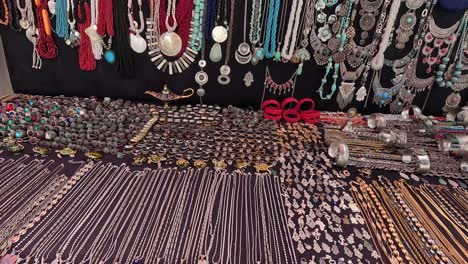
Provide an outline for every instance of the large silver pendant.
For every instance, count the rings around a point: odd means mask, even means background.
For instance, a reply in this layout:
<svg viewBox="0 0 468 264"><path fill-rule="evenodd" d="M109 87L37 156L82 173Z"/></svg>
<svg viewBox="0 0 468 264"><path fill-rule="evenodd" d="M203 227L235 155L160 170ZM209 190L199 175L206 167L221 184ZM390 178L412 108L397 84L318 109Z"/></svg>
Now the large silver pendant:
<svg viewBox="0 0 468 264"><path fill-rule="evenodd" d="M226 41L228 37L228 32L226 27L222 26L216 26L212 31L212 37L214 41L218 43L222 43Z"/></svg>
<svg viewBox="0 0 468 264"><path fill-rule="evenodd" d="M133 51L134 51L137 53L142 53L146 50L147 46L147 44L145 40L140 34L136 34L130 33L130 45Z"/></svg>
<svg viewBox="0 0 468 264"><path fill-rule="evenodd" d="M169 56L175 56L179 54L182 48L182 41L179 35L176 33L172 31L168 31L166 32L160 36L160 43L161 51L164 55Z"/></svg>
<svg viewBox="0 0 468 264"><path fill-rule="evenodd" d="M236 51L235 56L236 61L241 64L247 64L251 61L252 57L252 53L251 52L250 47L246 42L242 42L244 43L241 43Z"/></svg>

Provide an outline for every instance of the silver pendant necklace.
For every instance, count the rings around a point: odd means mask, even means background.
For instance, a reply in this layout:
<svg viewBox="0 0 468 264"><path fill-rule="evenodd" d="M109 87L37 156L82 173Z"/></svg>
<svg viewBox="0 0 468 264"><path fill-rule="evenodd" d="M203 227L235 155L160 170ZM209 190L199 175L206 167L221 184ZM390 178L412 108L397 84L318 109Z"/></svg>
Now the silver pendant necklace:
<svg viewBox="0 0 468 264"><path fill-rule="evenodd" d="M217 62L221 61L222 57L222 52L221 43L223 43L227 40L229 35L228 32L228 27L226 18L227 14L227 5L225 1L220 0L218 4L217 18L216 21L218 21L220 17L221 9L221 8L224 3L224 14L223 25L219 25L217 22L217 24L213 29L211 33L212 37L215 42L210 51L210 60L213 62Z"/></svg>
<svg viewBox="0 0 468 264"><path fill-rule="evenodd" d="M352 101L354 93L355 87L355 83L363 71L365 67L364 63L355 71L348 71L344 62L340 63L340 69L342 80L336 100L340 109L343 109Z"/></svg>
<svg viewBox="0 0 468 264"><path fill-rule="evenodd" d="M190 28L189 38L188 43L194 43L194 44L186 48L183 54L173 61L169 61L164 57L169 55L167 55L162 52L162 46L159 29L159 14L160 0L152 1L150 18L147 22L147 34L149 54L151 58L151 60L157 68L157 69L172 75L176 73L181 73L187 69L194 62L199 50L198 46L202 44L198 41L193 41L191 40L197 37L194 31L194 24Z"/></svg>
<svg viewBox="0 0 468 264"><path fill-rule="evenodd" d="M231 0L230 9L230 17L229 28L230 34L228 34L226 48L226 52L225 63L220 68L220 74L217 79L218 83L222 85L226 85L230 83L230 77L229 77L231 70L229 66L228 65L230 59L230 55L232 42L232 35L234 23L234 17L235 1Z"/></svg>
<svg viewBox="0 0 468 264"><path fill-rule="evenodd" d="M247 7L248 1L246 0L244 2L244 22L243 27L244 25L243 32L243 41L238 47L235 53L235 57L236 61L240 64L248 64L251 60L252 59L252 55L250 47L246 41L246 34L247 14Z"/></svg>
<svg viewBox="0 0 468 264"><path fill-rule="evenodd" d="M413 29L416 24L417 20L416 11L424 4L425 0L408 0L405 2L408 9L408 11L400 17L400 24L398 28L395 32L397 36L396 37L396 49L403 49L410 38L413 34Z"/></svg>
<svg viewBox="0 0 468 264"><path fill-rule="evenodd" d="M176 8L176 0L168 0L167 13L165 20L167 31L160 36L160 43L161 51L164 55L169 56L175 56L181 52L182 46L182 41L179 35L174 31L177 27L177 21L175 16ZM172 25L169 24L169 17L171 17L173 21Z"/></svg>
<svg viewBox="0 0 468 264"><path fill-rule="evenodd" d="M137 53L142 53L146 50L147 46L147 44L145 40L141 35L144 29L144 18L142 8L142 0L138 0L138 4L139 10L138 12L139 16L139 26L141 27L138 27L138 22L135 21L133 17L133 2L132 0L128 0L128 16L130 28L130 45L133 51Z"/></svg>

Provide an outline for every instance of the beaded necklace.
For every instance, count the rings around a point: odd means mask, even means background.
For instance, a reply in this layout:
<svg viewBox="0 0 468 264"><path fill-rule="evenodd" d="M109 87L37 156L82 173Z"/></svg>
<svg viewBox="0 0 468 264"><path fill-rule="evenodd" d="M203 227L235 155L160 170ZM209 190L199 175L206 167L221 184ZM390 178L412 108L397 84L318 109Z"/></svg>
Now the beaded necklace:
<svg viewBox="0 0 468 264"><path fill-rule="evenodd" d="M49 59L53 59L57 57L58 53L58 49L53 39L51 27L50 22L49 14L47 10L47 4L46 0L35 0L36 8L37 23L37 27L39 31L39 36L37 46L38 53L42 58Z"/></svg>
<svg viewBox="0 0 468 264"><path fill-rule="evenodd" d="M336 83L338 78L338 73L340 65L346 58L344 47L347 37L347 33L346 31L350 25L349 23L352 7L354 3L354 0L350 0L346 11L346 15L341 18L340 27L339 32L336 37L340 42L338 50L333 56L328 58L328 63L325 75L322 79L320 88L318 90L321 100L330 100L335 92L337 87ZM331 92L327 95L323 95L323 88L327 81L327 77L332 69L334 69L333 76L332 74L333 79L333 83L331 88ZM333 60L335 62L333 65Z"/></svg>
<svg viewBox="0 0 468 264"><path fill-rule="evenodd" d="M212 38L211 33L215 25L215 21L217 6L217 1L215 0L208 0L205 7L206 11L206 18L205 29L205 39L208 40L212 40Z"/></svg>
<svg viewBox="0 0 468 264"><path fill-rule="evenodd" d="M56 5L56 26L55 31L57 35L61 38L66 39L69 35L69 25L67 19L67 6L68 0L57 0Z"/></svg>
<svg viewBox="0 0 468 264"><path fill-rule="evenodd" d="M432 66L436 64L440 64L442 57L446 56L452 44L456 41L457 37L455 33L460 25L460 20L456 23L448 28L441 28L438 26L436 24L433 17L431 17L428 22L429 26L429 30L424 37L425 44L422 50L422 54L426 56L423 58L423 63L429 65L425 72L430 73L432 72ZM434 52L437 55L433 56Z"/></svg>
<svg viewBox="0 0 468 264"><path fill-rule="evenodd" d="M264 42L265 40L267 30L263 30L267 28L267 11L270 11L265 7L269 6L269 0L265 0L264 4L265 8L264 7L262 11L262 5L260 4L256 5L256 9L258 9L259 15L260 17L256 23L257 23L257 25L253 27L257 27L259 33L258 38L258 46L256 46L257 43L252 42L252 40L256 42L256 38L250 39L252 46L253 53L252 57L251 62L254 66L261 60L263 60L264 56L264 51L262 39L262 37ZM252 29L252 23L251 25L251 31Z"/></svg>
<svg viewBox="0 0 468 264"><path fill-rule="evenodd" d="M466 31L468 30L467 27L468 12L466 12L459 27L458 26L458 31L456 35L462 35L459 39L457 50L455 56L454 62L455 66L455 71L449 80L446 81L443 76L444 72L447 68L447 65L449 61L454 48L457 45L451 45L445 57L443 57L440 63L436 72L436 78L435 80L439 87L445 87L452 88L453 84L457 82L463 68L462 55L465 44Z"/></svg>
<svg viewBox="0 0 468 264"><path fill-rule="evenodd" d="M301 21L301 17L302 9L304 3L303 0L293 0L292 7L290 11L288 24L281 55L284 61L289 61L293 56L296 44L298 31L299 31L299 26Z"/></svg>
<svg viewBox="0 0 468 264"><path fill-rule="evenodd" d="M262 0L253 0L252 3L252 8L250 24L249 39L252 45L253 49L255 49L256 45L259 43L262 30Z"/></svg>
<svg viewBox="0 0 468 264"><path fill-rule="evenodd" d="M96 67L96 61L94 57L92 47L91 40L89 36L86 31L91 25L91 10L90 6L88 2L82 1L78 1L78 13L77 17L79 22L78 27L81 37L81 41L79 49L79 61L80 69L84 71L93 71Z"/></svg>
<svg viewBox="0 0 468 264"><path fill-rule="evenodd" d="M278 17L280 6L280 0L270 0L266 30L266 33L264 41L264 56L267 58L274 58L276 51L276 38L278 27Z"/></svg>
<svg viewBox="0 0 468 264"><path fill-rule="evenodd" d="M448 55L442 59L442 63L440 64L437 72L435 80L439 87L446 87L452 89L452 93L447 97L445 105L442 109L447 112L454 110L458 108L462 98L461 97L460 92L467 88L466 84L468 75L462 76L461 73L464 68L463 55L466 50L468 50L466 46L468 42L467 41L468 19L468 12L466 12L462 22L462 26L460 26L462 34L458 45L454 61L453 63L445 73L445 77L443 77L445 68L448 61ZM449 80L445 80L449 78Z"/></svg>

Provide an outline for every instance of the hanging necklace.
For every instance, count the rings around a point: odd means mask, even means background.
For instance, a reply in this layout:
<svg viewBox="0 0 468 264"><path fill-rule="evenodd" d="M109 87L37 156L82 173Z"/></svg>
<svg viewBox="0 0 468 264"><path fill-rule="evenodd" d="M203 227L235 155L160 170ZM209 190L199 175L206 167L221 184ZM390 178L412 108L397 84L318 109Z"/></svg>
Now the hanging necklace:
<svg viewBox="0 0 468 264"><path fill-rule="evenodd" d="M456 81L457 81L461 74L461 70L463 69L462 56L463 50L465 43L465 39L467 28L467 23L468 11L462 19L462 21L455 36L461 35L461 38L459 38L458 45L454 61L455 67L455 71L451 77L451 79L446 81L443 76L446 69L452 53L454 48L457 45L451 45L445 57L443 57L440 63L436 72L436 78L435 80L439 87L446 87L451 88Z"/></svg>
<svg viewBox="0 0 468 264"><path fill-rule="evenodd" d="M37 49L38 53L42 58L49 59L53 59L57 57L58 53L58 49L53 39L51 26L50 21L49 14L47 10L47 5L46 0L35 0L36 8L37 24L39 39L38 37Z"/></svg>
<svg viewBox="0 0 468 264"><path fill-rule="evenodd" d="M35 25L35 21L32 6L32 0L25 0L25 8L21 7L20 0L16 0L19 11L20 9L21 18L19 22L20 26L25 30L25 34L28 40L33 44L32 61L32 69L41 69L42 65L42 61L38 53L37 48L38 34L37 29Z"/></svg>
<svg viewBox="0 0 468 264"><path fill-rule="evenodd" d="M295 96L294 95L295 86L297 78L297 71L295 71L289 79L285 83L281 84L279 84L273 80L272 76L269 70L268 66L267 65L265 74L264 91L262 101L263 103L265 92L265 91L268 87L268 90L274 94L283 95L283 94L291 92L291 97Z"/></svg>
<svg viewBox="0 0 468 264"><path fill-rule="evenodd" d="M177 22L175 14L176 14L176 0L168 0L166 13L165 20L165 24L167 31L161 35L159 40L160 44L161 51L164 55L169 56L175 56L179 54L182 48L182 40L180 36L174 31L177 27ZM169 18L173 19L172 20L172 26L169 22Z"/></svg>
<svg viewBox="0 0 468 264"><path fill-rule="evenodd" d="M346 54L348 54L352 51L352 47L347 46L347 48L345 51L345 44L348 34L352 34L354 30L350 25L350 19L351 11L355 0L351 0L348 2L348 6L342 5L339 9L339 15L342 15L337 32L339 32L334 39L338 41L336 46L338 47L337 50L333 56L328 58L328 63L325 74L321 81L321 85L318 90L321 100L330 100L335 92L337 87L336 82L337 82L338 74L340 63L346 61ZM333 82L330 93L327 95L323 95L323 88L327 81L327 77L333 68L334 69L332 77L333 78Z"/></svg>
<svg viewBox="0 0 468 264"><path fill-rule="evenodd" d="M235 58L238 63L243 64L247 64L251 61L252 57L252 55L249 44L246 41L246 37L247 11L248 1L246 0L244 2L244 11L243 38L243 42L240 44L235 53Z"/></svg>
<svg viewBox="0 0 468 264"><path fill-rule="evenodd" d="M262 29L262 0L253 0L252 3L252 9L250 23L249 40L252 46L252 50L256 51L255 50L256 46L259 43L261 35Z"/></svg>
<svg viewBox="0 0 468 264"><path fill-rule="evenodd" d="M410 38L413 34L413 29L417 22L416 11L418 9L424 4L425 0L406 0L405 3L408 10L406 13L401 16L400 20L400 24L398 28L395 32L397 36L396 37L396 45L395 45L397 49L404 49L406 42L408 42Z"/></svg>
<svg viewBox="0 0 468 264"><path fill-rule="evenodd" d="M315 4L313 0L306 0L304 16L303 16L301 28L302 28L302 38L300 42L301 48L296 49L292 58L291 61L295 63L299 63L297 71L298 75L302 75L303 62L311 60L311 55L307 48L309 44L309 35L312 29L312 24L314 20L314 4Z"/></svg>
<svg viewBox="0 0 468 264"><path fill-rule="evenodd" d="M209 0L207 1L206 12L206 21L204 30L205 32L205 39L210 41L213 39L212 38L211 34L214 27L215 27L217 6L217 0Z"/></svg>
<svg viewBox="0 0 468 264"><path fill-rule="evenodd" d="M369 36L369 31L371 31L374 27L377 21L376 20L376 16L377 16L379 12L379 8L381 7L384 0L376 0L372 1L366 0L361 0L361 5L362 9L359 12L361 16L360 15L359 25L362 30L360 37L359 43L360 45L364 45L366 41L366 40Z"/></svg>
<svg viewBox="0 0 468 264"><path fill-rule="evenodd" d="M179 57L174 61L168 61L162 52L161 42L159 42L160 29L164 32L163 17L166 15L159 15L164 14L165 10L164 2L157 0L151 2L151 19L147 22L148 32L149 50L148 54L151 56L151 60L158 69L164 72L168 71L171 76L175 73L181 73L185 70L194 62L197 55L198 45L201 44L197 41L192 41L192 38L197 38L194 34L194 25L189 27L192 17L192 13L187 11L192 9L194 1L181 0L178 5L178 11L176 14L178 20L183 22L179 27L179 32L182 39L188 38L186 42L183 42L181 52L184 50L182 54L177 54ZM190 44L190 47L183 47Z"/></svg>
<svg viewBox="0 0 468 264"><path fill-rule="evenodd" d="M68 15L67 8L68 0L57 0L56 7L56 26L55 31L58 37L65 39L68 38L69 34L69 25L67 19L67 13Z"/></svg>
<svg viewBox="0 0 468 264"><path fill-rule="evenodd" d="M394 0L391 5L384 32L381 38L381 41L377 53L371 62L371 67L374 71L381 70L384 64L384 51L388 48L390 41L392 30L396 21L401 2L401 0Z"/></svg>
<svg viewBox="0 0 468 264"><path fill-rule="evenodd" d="M98 8L100 0L90 0L90 14L91 18L90 25L89 27L85 29L86 34L89 36L91 43L92 50L94 57L96 60L100 60L102 58L103 50L102 44L102 40L98 33L97 32L97 24Z"/></svg>
<svg viewBox="0 0 468 264"><path fill-rule="evenodd" d="M215 21L216 24L211 33L212 38L215 42L210 51L210 58L212 62L217 62L221 61L222 57L221 43L224 43L228 39L228 35L227 14L227 5L226 0L219 0L217 9L217 15ZM223 25L219 25L219 20L221 16L221 9L224 4L223 19Z"/></svg>
<svg viewBox="0 0 468 264"><path fill-rule="evenodd" d="M196 73L195 78L196 83L200 86L199 87L196 92L200 99L201 105L202 103L202 97L206 94L206 90L202 87L208 82L209 79L208 74L203 70L206 66L205 53L205 43L206 41L204 36L201 36L201 57L198 63L200 70ZM203 1L203 18L201 24L202 25L206 25L207 2ZM200 2L202 1L197 1Z"/></svg>
<svg viewBox="0 0 468 264"><path fill-rule="evenodd" d="M381 107L385 106L391 102L394 95L398 94L400 90L403 85L403 81L395 85L390 88L385 88L381 86L380 79L381 71L376 71L373 80L372 84L374 93L374 96L373 101Z"/></svg>
<svg viewBox="0 0 468 264"><path fill-rule="evenodd" d="M360 102L365 100L368 96L367 90L365 86L371 67L371 58L376 54L378 47L378 42L382 33L383 28L385 23L385 20L387 16L387 9L391 1L389 0L385 0L382 8L380 14L379 19L377 25L375 29L375 33L371 42L365 49L369 55L363 55L363 60L366 66L363 74L361 80L361 86L356 93L356 100ZM365 108L368 101L367 99L366 101Z"/></svg>
<svg viewBox="0 0 468 264"><path fill-rule="evenodd" d="M462 77L461 73L464 68L463 55L466 50L468 50L467 45L468 17L468 12L466 12L462 20L459 30L461 29L461 36L459 39L458 45L454 61L447 71L444 77L444 71L447 65L451 51L449 51L448 55L442 59L442 62L439 66L438 71L436 71L436 78L435 80L439 87L447 87L452 89L452 93L447 97L445 105L443 108L444 111L449 112L454 110L458 108L461 101L461 97L460 92L467 88L466 83L466 78L468 75ZM461 81L462 85L455 85ZM454 45L450 48L453 49Z"/></svg>
<svg viewBox="0 0 468 264"><path fill-rule="evenodd" d="M69 26L70 31L68 37L65 42L68 46L72 48L80 46L81 38L79 31L75 29L76 20L75 19L75 15L74 17L75 11L74 0L67 0L67 22Z"/></svg>
<svg viewBox="0 0 468 264"><path fill-rule="evenodd" d="M141 35L144 29L144 18L142 8L142 0L138 0L138 9L139 23L134 20L133 9L133 0L128 0L128 16L130 28L129 31L130 31L129 35L130 39L130 45L133 51L137 53L142 53L147 49L147 44L145 40ZM171 38L170 36L173 36L171 32L166 32L170 37L166 36L166 38ZM174 19L174 30L177 25L177 23ZM166 26L169 23L166 22ZM176 34L178 38L178 36L175 32L174 34ZM163 34L162 38L165 35ZM168 20L166 17L167 22Z"/></svg>
<svg viewBox="0 0 468 264"><path fill-rule="evenodd" d="M230 58L230 54L233 34L234 18L235 0L231 0L230 11L230 17L229 28L228 28L230 33L227 40L226 48L226 52L225 63L220 68L220 74L217 79L219 84L224 85L226 85L230 83L230 79L229 75L231 71L230 67L228 65ZM217 40L213 37L215 41Z"/></svg>
<svg viewBox="0 0 468 264"><path fill-rule="evenodd" d="M278 33L276 36L276 50L274 54L273 59L274 62L278 62L282 60L281 53L281 46L282 42L284 39L285 31L287 26L286 23L286 18L287 12L289 5L288 0L284 0L280 5L281 12L280 17L280 21L278 27Z"/></svg>
<svg viewBox="0 0 468 264"><path fill-rule="evenodd" d="M203 46L204 41L203 28L206 14L205 9L206 11L206 4L201 0L195 0L194 3L195 6L194 9L193 25L191 34L190 47L197 52L201 50Z"/></svg>
<svg viewBox="0 0 468 264"><path fill-rule="evenodd" d="M79 49L79 61L80 69L86 71L91 71L95 70L96 66L96 61L93 54L92 45L92 40L89 35L94 36L94 34L89 34L91 26L91 14L90 5L84 0L79 0L78 2L77 11L78 9L77 17L78 23L79 21L78 27L81 37L81 41Z"/></svg>
<svg viewBox="0 0 468 264"><path fill-rule="evenodd" d="M266 27L266 34L264 40L264 56L267 58L273 58L276 53L276 41L278 26L278 17L280 6L280 0L270 0L269 4L267 24Z"/></svg>
<svg viewBox="0 0 468 264"><path fill-rule="evenodd" d="M408 81L407 76L409 76L409 71L414 67L412 61L417 59L419 55L420 49L422 45L422 39L425 35L425 31L428 27L426 22L429 15L430 16L435 5L436 1L427 1L425 6L421 14L419 22L418 29L413 40L413 48L407 55L400 59L392 61L388 60L384 60L384 64L390 67L392 67L396 77L391 80L394 85L395 85L401 82L405 83ZM390 111L393 113L400 113L403 109L406 104L411 104L411 103L415 96L409 87L404 86L400 90L395 99L390 105Z"/></svg>
<svg viewBox="0 0 468 264"><path fill-rule="evenodd" d="M338 92L336 100L340 109L343 109L352 101L355 88L355 83L363 71L365 67L364 63L360 66L359 66L357 70L353 71L348 71L346 67L345 62L340 63L340 71L342 79L342 82L339 88L339 92Z"/></svg>
<svg viewBox="0 0 468 264"><path fill-rule="evenodd" d="M448 54L447 53L450 47L456 40L456 34L454 34L458 27L461 21L459 21L450 27L445 29L441 28L436 25L433 17L431 17L428 22L429 26L429 30L424 37L425 44L423 48L422 47L422 52L425 57L423 60L423 63L429 65L425 72L431 73L433 65L441 63L441 58ZM434 52L437 55L433 56Z"/></svg>
<svg viewBox="0 0 468 264"><path fill-rule="evenodd" d="M285 62L289 61L293 57L296 45L298 30L299 32L299 27L301 20L301 16L303 4L303 0L293 0L291 10L289 15L289 19L287 27L286 34L284 38L284 42L281 54L281 56Z"/></svg>
<svg viewBox="0 0 468 264"><path fill-rule="evenodd" d="M251 29L250 27L251 32L254 32L253 37L250 39L252 46L253 53L251 61L252 65L256 66L258 62L264 58L264 53L263 42L261 42L262 36L264 41L267 30L262 29L266 29L267 19L267 14L268 8L266 8L269 4L269 0L265 0L265 7L262 12L262 1L258 2L258 5L254 0L253 4L255 4L255 10L252 6L252 12L256 11L258 12L254 12L260 16L257 22L251 22ZM258 37L255 37L255 31L259 32L258 33ZM254 18L255 14L252 14L252 18ZM258 47L256 46L258 42ZM263 36L262 35L263 30Z"/></svg>

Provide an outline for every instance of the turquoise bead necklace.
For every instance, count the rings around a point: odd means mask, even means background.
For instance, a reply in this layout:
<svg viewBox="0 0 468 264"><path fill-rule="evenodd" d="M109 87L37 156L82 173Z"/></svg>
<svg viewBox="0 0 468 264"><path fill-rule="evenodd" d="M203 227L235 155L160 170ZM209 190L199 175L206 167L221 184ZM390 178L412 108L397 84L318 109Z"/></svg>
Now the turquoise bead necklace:
<svg viewBox="0 0 468 264"><path fill-rule="evenodd" d="M450 80L446 80L444 77L445 72L447 68L447 65L450 60L451 53L453 52L454 45L451 46L449 51L446 56L442 58L442 62L440 63L436 72L436 76L435 81L439 87L445 87L450 88L458 81L461 76L462 70L464 66L462 59L462 55L464 47L465 47L466 35L468 28L468 10L462 19L462 23L459 26L457 34L458 36L461 32L461 38L459 39L457 51L456 52L454 61L455 69L451 75Z"/></svg>
<svg viewBox="0 0 468 264"><path fill-rule="evenodd" d="M321 100L330 100L336 91L337 87L338 72L341 65L337 62L333 63L333 56L328 57L328 63L325 74L321 81L321 85L318 90ZM340 46L338 50L340 52L344 52L344 46L347 40L346 30L350 25L350 17L354 0L349 0L349 4L346 16L342 17L340 25L340 30L336 37L340 42ZM333 68L333 73L332 77L333 79L333 83L331 88L331 92L327 95L323 95L323 90L324 86L327 82L327 78L330 73Z"/></svg>
<svg viewBox="0 0 468 264"><path fill-rule="evenodd" d="M190 42L190 46L193 50L198 51L200 51L202 47L203 37L204 39L203 32L203 24L204 16L205 4L203 0L195 0L195 4L193 17L192 21L193 23L192 30L192 37Z"/></svg>
<svg viewBox="0 0 468 264"><path fill-rule="evenodd" d="M266 33L264 41L264 56L267 58L271 58L275 56L276 50L276 40L278 25L278 17L280 6L280 0L270 0L266 30Z"/></svg>

